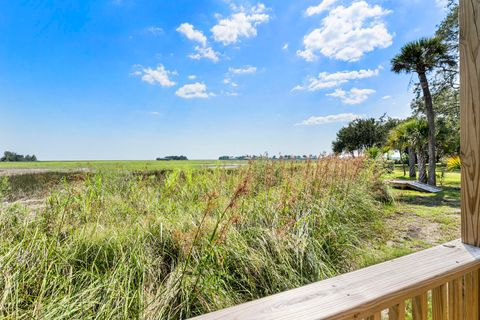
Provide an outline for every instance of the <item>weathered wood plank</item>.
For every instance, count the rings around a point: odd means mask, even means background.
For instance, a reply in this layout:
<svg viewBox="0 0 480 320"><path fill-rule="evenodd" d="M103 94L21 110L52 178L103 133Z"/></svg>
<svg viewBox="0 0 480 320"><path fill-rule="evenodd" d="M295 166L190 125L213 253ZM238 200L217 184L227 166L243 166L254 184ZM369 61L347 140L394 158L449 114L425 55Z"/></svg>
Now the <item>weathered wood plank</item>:
<svg viewBox="0 0 480 320"><path fill-rule="evenodd" d="M461 143L462 177L461 190L462 240L470 245L480 246L480 0L460 0L460 50L461 64L460 68L461 98Z"/></svg>
<svg viewBox="0 0 480 320"><path fill-rule="evenodd" d="M380 312L376 312L375 314L371 316L366 318L366 320L381 320L381 314Z"/></svg>
<svg viewBox="0 0 480 320"><path fill-rule="evenodd" d="M424 293L413 298L412 301L412 319L415 320L427 320L428 318L428 300L427 293Z"/></svg>
<svg viewBox="0 0 480 320"><path fill-rule="evenodd" d="M353 319L361 319L425 292L446 283L480 267L480 248L463 244L458 240L453 242L367 268L268 297L198 317L195 319L202 320L210 320L219 319L230 320L237 319L264 320L271 319L286 320Z"/></svg>
<svg viewBox="0 0 480 320"><path fill-rule="evenodd" d="M469 273L464 276L465 294L464 298L465 300L465 319L479 319L479 274L477 270L473 272Z"/></svg>
<svg viewBox="0 0 480 320"><path fill-rule="evenodd" d="M449 319L464 319L464 314L463 291L463 277L453 280L448 283L448 299Z"/></svg>
<svg viewBox="0 0 480 320"><path fill-rule="evenodd" d="M402 302L389 308L388 317L389 320L405 320L405 304L406 303Z"/></svg>
<svg viewBox="0 0 480 320"><path fill-rule="evenodd" d="M432 290L432 320L448 320L448 315L447 300L448 302L447 288L446 283Z"/></svg>
<svg viewBox="0 0 480 320"><path fill-rule="evenodd" d="M437 193L443 191L439 188L428 185L417 181L403 180L391 180L386 182L393 187L398 188L406 189L406 188L422 192L435 193Z"/></svg>

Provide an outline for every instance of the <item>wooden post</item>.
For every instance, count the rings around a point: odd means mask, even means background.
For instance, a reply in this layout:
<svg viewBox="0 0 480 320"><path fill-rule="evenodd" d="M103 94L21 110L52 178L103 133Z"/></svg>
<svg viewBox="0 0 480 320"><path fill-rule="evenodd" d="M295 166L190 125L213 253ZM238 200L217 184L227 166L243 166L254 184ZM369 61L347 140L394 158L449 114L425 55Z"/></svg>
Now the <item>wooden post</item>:
<svg viewBox="0 0 480 320"><path fill-rule="evenodd" d="M461 118L461 148L462 170L461 198L462 242L480 247L480 0L460 0L460 50Z"/></svg>

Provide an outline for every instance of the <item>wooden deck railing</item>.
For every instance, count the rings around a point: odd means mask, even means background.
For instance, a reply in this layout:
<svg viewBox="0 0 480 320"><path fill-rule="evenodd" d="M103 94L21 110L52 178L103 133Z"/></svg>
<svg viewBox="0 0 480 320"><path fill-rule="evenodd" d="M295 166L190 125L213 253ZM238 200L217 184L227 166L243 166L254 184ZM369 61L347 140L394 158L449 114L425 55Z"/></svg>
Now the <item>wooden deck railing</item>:
<svg viewBox="0 0 480 320"><path fill-rule="evenodd" d="M323 281L215 312L197 317L196 320L265 320L269 319L282 320L355 319L404 319L409 318L421 320L427 319L442 320L479 319L479 298L480 248L464 244L459 240L440 246Z"/></svg>

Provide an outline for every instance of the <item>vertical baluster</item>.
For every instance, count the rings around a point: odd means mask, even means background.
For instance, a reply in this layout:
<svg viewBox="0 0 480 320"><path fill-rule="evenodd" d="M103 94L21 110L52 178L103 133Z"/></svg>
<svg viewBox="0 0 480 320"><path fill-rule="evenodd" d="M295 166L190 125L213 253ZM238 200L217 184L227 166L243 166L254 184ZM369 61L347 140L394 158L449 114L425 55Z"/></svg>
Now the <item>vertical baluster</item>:
<svg viewBox="0 0 480 320"><path fill-rule="evenodd" d="M428 302L427 293L423 294L413 298L412 301L412 319L415 320L427 320L428 318Z"/></svg>
<svg viewBox="0 0 480 320"><path fill-rule="evenodd" d="M459 278L448 283L448 299L449 319L453 320L462 319L464 315L463 300L463 290L462 278Z"/></svg>
<svg viewBox="0 0 480 320"><path fill-rule="evenodd" d="M399 304L390 308L389 307L388 318L390 320L405 320L405 303L403 302Z"/></svg>
<svg viewBox="0 0 480 320"><path fill-rule="evenodd" d="M381 320L381 312L379 312L375 313L375 314L371 316L366 318L366 320Z"/></svg>
<svg viewBox="0 0 480 320"><path fill-rule="evenodd" d="M435 320L447 320L448 318L447 299L447 285L445 284L433 289L432 292L432 319Z"/></svg>
<svg viewBox="0 0 480 320"><path fill-rule="evenodd" d="M465 315L466 319L479 319L479 305L478 307L479 299L479 276L478 271L474 271L476 272L469 273L464 276L465 286Z"/></svg>

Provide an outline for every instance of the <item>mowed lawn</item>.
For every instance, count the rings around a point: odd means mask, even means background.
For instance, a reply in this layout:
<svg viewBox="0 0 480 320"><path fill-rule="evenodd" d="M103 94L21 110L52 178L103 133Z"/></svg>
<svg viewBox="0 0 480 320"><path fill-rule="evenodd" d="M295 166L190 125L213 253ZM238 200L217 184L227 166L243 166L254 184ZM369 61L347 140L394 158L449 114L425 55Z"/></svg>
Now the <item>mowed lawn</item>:
<svg viewBox="0 0 480 320"><path fill-rule="evenodd" d="M375 249L370 252L371 256L364 264L368 265L380 261L387 260L421 250L456 239L460 237L460 190L461 176L459 172L444 172L442 178L442 173L438 171L438 186L443 190L437 194L426 193L410 190L390 189L394 200L392 205L386 207L385 224L385 229L387 236L384 241L380 241ZM388 174L384 179L405 179L402 169L396 169L392 174Z"/></svg>

